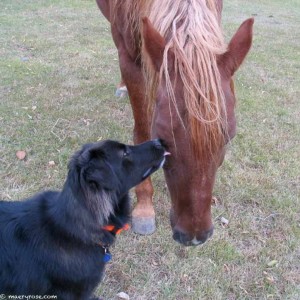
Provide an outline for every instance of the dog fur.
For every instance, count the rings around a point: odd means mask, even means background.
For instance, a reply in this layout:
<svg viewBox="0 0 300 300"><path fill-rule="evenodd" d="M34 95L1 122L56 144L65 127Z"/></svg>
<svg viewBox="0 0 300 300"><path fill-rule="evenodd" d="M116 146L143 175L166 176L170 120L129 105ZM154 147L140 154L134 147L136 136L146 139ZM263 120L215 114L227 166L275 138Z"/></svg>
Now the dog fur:
<svg viewBox="0 0 300 300"><path fill-rule="evenodd" d="M129 221L130 209L129 189L138 184L144 179L163 165L165 150L159 140L150 141L137 146L130 146L108 140L97 143L86 145L74 155L69 164L69 172L62 191L47 191L36 195L29 199L22 201L0 201L0 294L11 295L56 295L58 299L68 300L79 299L93 299L93 293L102 278L105 264L104 257L108 246L112 245L115 239L115 233L102 228L107 225L112 225L116 228L121 228Z"/></svg>

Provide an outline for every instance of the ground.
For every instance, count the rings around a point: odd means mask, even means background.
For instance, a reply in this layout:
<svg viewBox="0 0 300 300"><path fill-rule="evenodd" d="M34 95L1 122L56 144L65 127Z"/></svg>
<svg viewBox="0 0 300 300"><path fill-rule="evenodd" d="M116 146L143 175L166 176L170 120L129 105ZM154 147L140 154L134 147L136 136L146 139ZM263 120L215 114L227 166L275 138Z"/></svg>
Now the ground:
<svg viewBox="0 0 300 300"><path fill-rule="evenodd" d="M219 172L214 194L217 200L213 208L215 232L211 240L201 247L185 248L172 241L168 217L170 202L162 172L155 174L153 179L155 188L155 207L157 214L157 230L152 236L142 237L128 231L120 236L112 251L113 259L107 266L106 276L96 292L106 299L115 299L118 292L126 292L133 300L166 299L182 300L199 299L300 299L300 214L299 191L300 165L299 161L300 77L299 43L300 29L300 2L295 0L252 1L230 0L224 2L223 23L224 31L228 41L243 19L255 16L254 39L253 47L245 63L236 75L238 134L228 147L226 159ZM100 13L94 1L78 0L40 0L14 1L2 0L0 7L0 198L5 200L22 199L40 190L61 188L66 174L68 158L84 143L107 138L116 139L126 143L132 141L133 122L128 98L116 99L114 93L120 78L118 67L117 52L112 41L108 23ZM26 152L26 160L20 160L15 156L18 149ZM229 220L228 226L221 226L221 216Z"/></svg>

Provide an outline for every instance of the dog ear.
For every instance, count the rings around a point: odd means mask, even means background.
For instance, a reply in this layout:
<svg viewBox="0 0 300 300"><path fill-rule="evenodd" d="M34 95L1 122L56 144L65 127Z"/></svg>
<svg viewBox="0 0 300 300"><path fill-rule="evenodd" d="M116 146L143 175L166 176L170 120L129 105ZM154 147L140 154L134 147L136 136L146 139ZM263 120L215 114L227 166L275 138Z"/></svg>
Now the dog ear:
<svg viewBox="0 0 300 300"><path fill-rule="evenodd" d="M97 145L93 144L86 144L77 152L73 156L69 163L69 169L68 180L75 197L82 193L84 197L78 196L78 199L83 199L83 203L97 220L100 225L102 225L106 223L110 216L114 215L114 209L117 202L116 195L116 191L118 187L118 180L112 169L107 162L104 151L101 150L102 144L98 143Z"/></svg>
<svg viewBox="0 0 300 300"><path fill-rule="evenodd" d="M80 173L81 181L85 183L91 189L96 192L102 190L112 190L116 189L117 185L117 178L114 173L112 168L106 160L106 156L104 151L102 149L102 143L96 145L94 144L88 144L84 145L78 158L78 164L80 167Z"/></svg>
<svg viewBox="0 0 300 300"><path fill-rule="evenodd" d="M91 162L88 167L82 169L82 178L89 187L95 191L106 190L112 191L116 189L118 185L118 181L116 176L113 171L110 167L108 163L103 160L104 161L97 162L96 164Z"/></svg>
<svg viewBox="0 0 300 300"><path fill-rule="evenodd" d="M117 200L116 195L116 191L118 184L117 178L113 171L107 163L103 158L94 158L87 164L89 165L81 170L81 184L85 197L85 202L87 206L92 213L98 220L101 225L105 224L110 217L114 215L114 210L116 206Z"/></svg>

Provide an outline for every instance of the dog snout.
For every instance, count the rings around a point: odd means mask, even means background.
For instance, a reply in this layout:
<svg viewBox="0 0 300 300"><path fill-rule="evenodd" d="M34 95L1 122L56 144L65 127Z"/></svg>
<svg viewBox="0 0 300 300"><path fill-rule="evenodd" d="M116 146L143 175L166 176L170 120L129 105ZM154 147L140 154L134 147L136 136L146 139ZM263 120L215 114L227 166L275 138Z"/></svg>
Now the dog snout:
<svg viewBox="0 0 300 300"><path fill-rule="evenodd" d="M155 148L160 149L164 148L163 147L160 139L155 139L154 141L153 139L153 144Z"/></svg>
<svg viewBox="0 0 300 300"><path fill-rule="evenodd" d="M166 147L165 142L161 139L156 139L154 140L153 141L154 147L159 150L163 150L166 151Z"/></svg>

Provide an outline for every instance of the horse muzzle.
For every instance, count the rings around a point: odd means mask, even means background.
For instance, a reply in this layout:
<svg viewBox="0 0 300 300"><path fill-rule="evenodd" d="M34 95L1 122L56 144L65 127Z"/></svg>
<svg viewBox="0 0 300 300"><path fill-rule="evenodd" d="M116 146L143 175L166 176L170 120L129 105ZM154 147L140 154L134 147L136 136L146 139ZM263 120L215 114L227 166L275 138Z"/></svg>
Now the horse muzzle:
<svg viewBox="0 0 300 300"><path fill-rule="evenodd" d="M203 232L200 234L196 234L193 236L190 235L178 230L174 229L173 232L173 239L177 242L185 246L197 246L202 244L206 242L213 234L214 227L213 229L213 226L210 230Z"/></svg>

